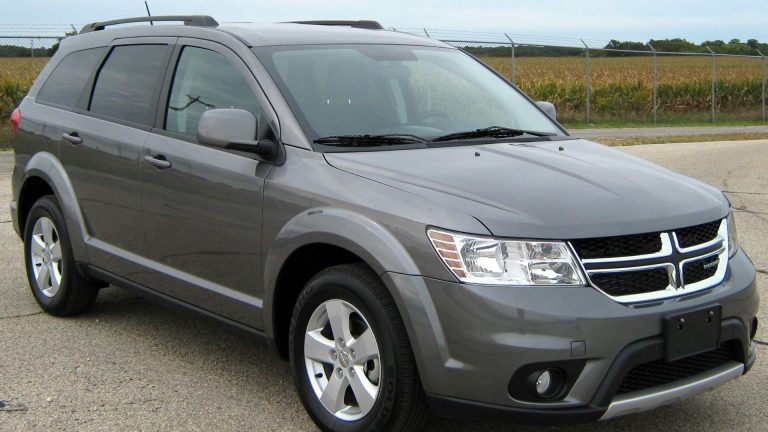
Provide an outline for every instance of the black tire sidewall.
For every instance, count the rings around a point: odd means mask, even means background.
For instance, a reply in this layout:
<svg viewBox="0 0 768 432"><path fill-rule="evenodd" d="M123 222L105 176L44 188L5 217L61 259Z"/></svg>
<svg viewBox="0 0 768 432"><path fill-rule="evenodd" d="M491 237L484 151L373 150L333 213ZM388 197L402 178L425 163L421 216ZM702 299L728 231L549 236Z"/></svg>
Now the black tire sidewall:
<svg viewBox="0 0 768 432"><path fill-rule="evenodd" d="M291 330L290 351L291 367L294 380L302 402L310 415L323 430L343 432L362 431L377 431L386 429L396 405L398 382L398 371L396 347L394 340L394 332L391 328L389 317L369 288L352 276L344 273L328 272L315 277L307 284L294 312L294 325ZM309 319L316 308L325 301L334 299L343 300L355 306L364 316L374 333L379 348L382 371L379 394L372 410L362 419L355 421L345 421L337 418L328 412L316 396L307 376L303 351L304 336Z"/></svg>
<svg viewBox="0 0 768 432"><path fill-rule="evenodd" d="M63 215L57 203L53 197L47 196L38 200L30 210L25 226L24 241L24 256L27 275L34 296L39 305L48 312L54 312L63 308L66 302L72 282L72 273L76 271L72 257L69 237ZM31 254L31 241L34 225L42 217L46 217L52 221L58 235L61 249L63 275L58 293L51 297L46 296L39 287L34 276Z"/></svg>

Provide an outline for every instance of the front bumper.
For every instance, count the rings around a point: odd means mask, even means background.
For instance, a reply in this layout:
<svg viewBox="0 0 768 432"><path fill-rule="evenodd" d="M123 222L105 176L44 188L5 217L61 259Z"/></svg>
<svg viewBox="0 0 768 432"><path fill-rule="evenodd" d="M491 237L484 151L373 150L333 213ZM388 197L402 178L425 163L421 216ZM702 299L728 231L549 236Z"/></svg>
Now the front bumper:
<svg viewBox="0 0 768 432"><path fill-rule="evenodd" d="M733 341L741 355L738 365L745 372L755 359L749 336L750 325L757 312L759 300L755 283L755 269L742 250L730 260L728 272L723 283L711 289L691 295L639 306L619 304L592 288L514 287L468 285L388 272L383 278L393 291L404 316L424 387L433 409L453 415L465 411L486 417L493 412L523 420L566 421L589 421L652 408L705 390L735 376L736 364L732 370L701 374L689 380L655 388L642 399L633 401L616 397L616 389L628 370L637 365L662 358L664 351L662 317L718 304L722 307L722 341ZM553 402L533 402L511 397L509 381L518 369L540 362L565 362L580 360L584 365L567 394ZM626 397L640 396L631 392Z"/></svg>

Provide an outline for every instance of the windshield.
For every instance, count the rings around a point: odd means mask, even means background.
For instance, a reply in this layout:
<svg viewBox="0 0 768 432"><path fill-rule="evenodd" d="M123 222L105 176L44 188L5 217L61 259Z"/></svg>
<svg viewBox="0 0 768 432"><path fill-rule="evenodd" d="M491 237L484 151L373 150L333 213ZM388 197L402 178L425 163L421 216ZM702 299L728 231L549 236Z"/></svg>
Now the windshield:
<svg viewBox="0 0 768 432"><path fill-rule="evenodd" d="M528 134L542 136L563 134L559 127L524 96L473 58L456 49L397 45L330 45L322 46L261 47L253 49L275 80L311 142L326 143L339 137L375 137L371 142L394 142L390 136L400 137L395 141L409 142L401 137L416 137L411 142L426 142L450 137L499 139ZM520 133L486 134L486 130L513 130Z"/></svg>

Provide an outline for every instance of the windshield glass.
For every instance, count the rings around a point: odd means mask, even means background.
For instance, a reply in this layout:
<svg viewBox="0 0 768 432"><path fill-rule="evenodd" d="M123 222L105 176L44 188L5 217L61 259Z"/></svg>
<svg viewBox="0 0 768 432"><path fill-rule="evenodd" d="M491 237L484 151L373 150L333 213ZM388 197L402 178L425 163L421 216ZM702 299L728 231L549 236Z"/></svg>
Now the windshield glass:
<svg viewBox="0 0 768 432"><path fill-rule="evenodd" d="M381 136L411 136L428 141L451 134L489 128L501 128L537 132L541 135L563 135L562 131L528 99L473 58L455 49L396 45L331 45L322 46L261 47L253 49L275 80L311 141L329 137L370 135Z"/></svg>

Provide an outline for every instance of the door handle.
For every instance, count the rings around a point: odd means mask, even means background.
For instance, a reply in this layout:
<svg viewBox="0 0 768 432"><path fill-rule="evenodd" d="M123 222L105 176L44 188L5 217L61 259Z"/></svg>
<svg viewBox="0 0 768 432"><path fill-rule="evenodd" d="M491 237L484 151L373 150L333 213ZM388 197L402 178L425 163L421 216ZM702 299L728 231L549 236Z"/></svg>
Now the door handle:
<svg viewBox="0 0 768 432"><path fill-rule="evenodd" d="M172 166L171 162L166 159L164 155L145 155L144 160L155 167L159 169L166 169Z"/></svg>
<svg viewBox="0 0 768 432"><path fill-rule="evenodd" d="M62 138L67 141L74 145L78 145L78 144L82 143L82 138L80 138L78 133L73 131L73 132L68 133L64 133L62 134Z"/></svg>

